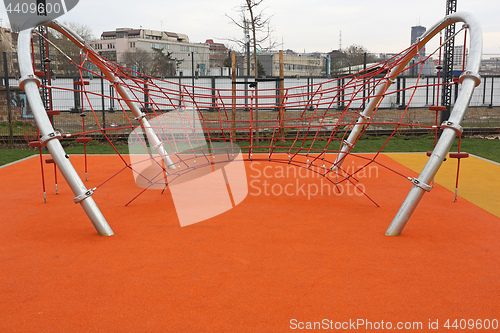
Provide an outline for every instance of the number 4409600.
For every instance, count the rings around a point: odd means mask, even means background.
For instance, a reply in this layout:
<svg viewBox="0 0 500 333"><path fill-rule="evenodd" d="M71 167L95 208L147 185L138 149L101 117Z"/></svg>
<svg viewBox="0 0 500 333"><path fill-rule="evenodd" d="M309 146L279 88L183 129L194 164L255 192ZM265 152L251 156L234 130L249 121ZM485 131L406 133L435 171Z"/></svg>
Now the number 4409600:
<svg viewBox="0 0 500 333"><path fill-rule="evenodd" d="M499 326L498 319L489 320L491 319L475 319L477 320L471 319L458 319L452 320L448 319L443 326L448 329L458 329L462 330L466 329L475 330L480 329L484 329L489 330L487 329L497 330Z"/></svg>
<svg viewBox="0 0 500 333"><path fill-rule="evenodd" d="M53 4L51 3L45 3L47 4L41 3L37 4L34 2L24 2L15 4L9 3L7 4L6 9L7 13L31 14L44 15L54 13L60 13L62 10L61 4L57 2Z"/></svg>

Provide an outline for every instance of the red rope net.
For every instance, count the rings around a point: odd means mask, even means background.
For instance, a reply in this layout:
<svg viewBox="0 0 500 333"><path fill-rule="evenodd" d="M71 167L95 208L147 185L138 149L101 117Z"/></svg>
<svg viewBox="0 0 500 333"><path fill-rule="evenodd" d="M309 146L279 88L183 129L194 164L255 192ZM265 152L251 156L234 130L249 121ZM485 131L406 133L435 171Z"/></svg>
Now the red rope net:
<svg viewBox="0 0 500 333"><path fill-rule="evenodd" d="M391 138L404 130L419 127L434 133L438 124L423 125L409 120L408 111L421 91L435 88L439 95L440 82L426 80L421 74L428 58L420 57L413 46L388 60L356 73L309 85L286 87L290 81L272 81L275 86L267 89L268 83L256 82L251 89L237 82L218 89L188 85L142 74L108 60L89 48L85 48L80 59L70 61L79 68L80 76L73 89L50 86L46 87L53 96L58 90L80 94L79 111L82 117L82 131L65 137L75 136L86 146L90 137L104 137L122 159L124 166L119 172L131 169L143 180L144 188L164 187L170 182L203 166L213 165L226 160L238 158L255 161L271 161L306 168L323 176L335 185L348 181L356 187L356 174L373 163L379 164L377 158ZM360 137L371 129L386 131L386 141L371 155L357 154L355 146ZM105 105L123 114L125 122L118 126L102 126L100 114ZM143 156L138 160L129 162L115 146L115 138L129 133L129 154ZM95 79L102 78L110 88L107 94L86 84L89 74ZM144 163L145 159L151 160L159 168L152 174L137 171L133 165ZM354 170L341 167L347 155L362 161L361 166ZM404 75L410 70L418 75L406 81L407 85L393 84L397 75ZM87 114L94 119L98 129L86 130L85 124ZM411 63L394 72L409 53L416 54ZM362 127L354 138L349 137L356 125ZM155 142L148 133L148 127L159 140ZM383 114L395 109L390 120ZM401 95L405 104L396 105L396 101L401 101ZM147 128L140 122L147 119ZM168 181L165 175L175 175ZM384 89L388 82L392 84L390 88ZM437 98L431 104L439 105ZM345 156L338 152L345 151Z"/></svg>

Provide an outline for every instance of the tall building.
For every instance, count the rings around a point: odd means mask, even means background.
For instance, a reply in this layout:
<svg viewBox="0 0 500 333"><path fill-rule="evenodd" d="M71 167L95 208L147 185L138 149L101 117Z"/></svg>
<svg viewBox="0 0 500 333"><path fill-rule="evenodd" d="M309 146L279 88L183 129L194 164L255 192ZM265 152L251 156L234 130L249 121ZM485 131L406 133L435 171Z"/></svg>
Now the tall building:
<svg viewBox="0 0 500 333"><path fill-rule="evenodd" d="M422 26L413 26L411 29L411 44L414 44L417 40L426 30L426 28ZM423 49L419 50L419 53L422 58L425 58L425 48L421 48Z"/></svg>
<svg viewBox="0 0 500 333"><path fill-rule="evenodd" d="M454 49L454 57L453 64L454 72L456 71L459 73L461 73L464 67L464 60L467 61L468 53L468 49L462 45L460 46L455 46Z"/></svg>
<svg viewBox="0 0 500 333"><path fill-rule="evenodd" d="M417 42L418 38L424 34L426 30L426 28L422 26L418 25L419 26L415 26L411 27L411 43L412 45ZM410 73L408 74L416 76L422 69L422 74L426 75L430 75L431 71L430 66L426 63L425 62L423 70L420 66L415 66L410 69ZM423 48L419 50L419 55L415 56L414 61L416 63L417 63L426 57L425 47L423 47Z"/></svg>

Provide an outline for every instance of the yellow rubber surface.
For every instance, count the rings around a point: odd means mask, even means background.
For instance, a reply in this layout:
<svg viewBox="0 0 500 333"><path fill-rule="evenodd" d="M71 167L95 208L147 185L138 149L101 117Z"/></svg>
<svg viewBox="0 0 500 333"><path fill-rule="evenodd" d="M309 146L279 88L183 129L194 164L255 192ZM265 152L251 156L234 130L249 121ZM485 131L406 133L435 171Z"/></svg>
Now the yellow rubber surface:
<svg viewBox="0 0 500 333"><path fill-rule="evenodd" d="M458 190L459 199L462 198L467 200L479 207L499 217L500 217L500 164L470 155L469 158L461 159L460 166L460 172ZM436 176L435 182L451 191L450 196L450 201L453 201L456 181L457 167L457 159L448 157L446 161L441 166ZM426 153L387 153L388 157L418 173L421 171L428 159Z"/></svg>

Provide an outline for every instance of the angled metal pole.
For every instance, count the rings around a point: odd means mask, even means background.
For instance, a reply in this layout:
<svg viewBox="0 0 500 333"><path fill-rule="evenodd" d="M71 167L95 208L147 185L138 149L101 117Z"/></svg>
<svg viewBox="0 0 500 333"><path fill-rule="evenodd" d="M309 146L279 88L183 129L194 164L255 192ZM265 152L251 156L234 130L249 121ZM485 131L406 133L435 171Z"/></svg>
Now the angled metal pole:
<svg viewBox="0 0 500 333"><path fill-rule="evenodd" d="M478 21L467 13L458 13L458 12L447 17L439 24L424 35L428 35L449 25L458 22L463 22L468 26L471 36L469 57L466 69L458 81L462 84L462 88L448 120L443 122L442 126L443 130L442 134L427 163L417 178L412 179L413 186L385 234L389 236L396 236L400 234L425 192L431 190L431 183L448 152L457 134L460 134L462 130L461 123L465 115L475 87L481 83L479 72L482 50L482 33L480 25Z"/></svg>
<svg viewBox="0 0 500 333"><path fill-rule="evenodd" d="M24 90L33 113L37 126L40 131L40 141L42 145L46 145L56 164L75 196L74 202L80 204L96 229L99 235L106 236L112 236L113 232L91 196L93 193L93 189L87 189L69 160L60 142L61 134L55 131L48 117L39 92L40 81L34 74L31 61L31 29L27 29L20 32L18 40L18 56L21 78L19 82L20 88Z"/></svg>

